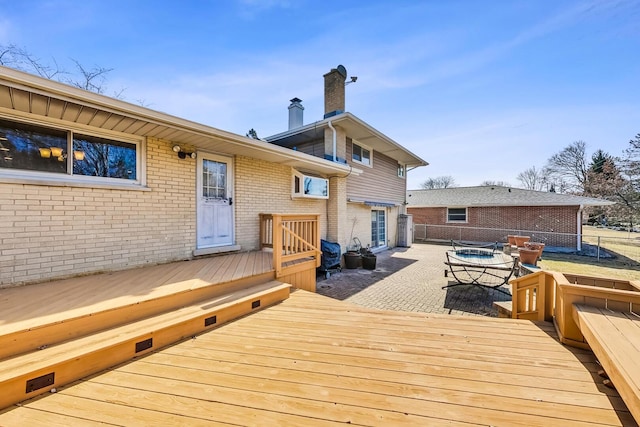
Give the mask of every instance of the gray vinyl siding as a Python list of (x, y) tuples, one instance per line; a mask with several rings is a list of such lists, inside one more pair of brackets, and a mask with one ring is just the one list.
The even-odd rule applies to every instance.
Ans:
[(347, 145), (347, 162), (354, 167), (363, 171), (361, 175), (348, 177), (347, 182), (347, 198), (375, 201), (396, 203), (401, 204), (405, 201), (406, 187), (406, 180), (397, 176), (398, 168), (398, 162), (390, 157), (379, 153), (373, 150), (373, 156), (372, 167), (366, 166), (352, 161), (352, 142), (348, 138)]
[(278, 141), (272, 142), (273, 144), (288, 148), (294, 149), (297, 151), (317, 157), (324, 158), (324, 140), (321, 138), (295, 145), (294, 144), (282, 143), (282, 141)]
[(295, 150), (317, 157), (324, 158), (324, 140), (320, 139), (321, 140), (316, 140), (297, 145)]

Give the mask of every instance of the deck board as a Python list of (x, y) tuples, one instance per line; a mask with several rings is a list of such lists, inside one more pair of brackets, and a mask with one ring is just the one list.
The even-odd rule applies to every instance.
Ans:
[[(249, 252), (171, 263), (109, 273), (85, 276), (11, 288), (0, 289), (0, 333), (5, 334), (37, 327), (44, 324), (74, 317), (86, 316), (101, 311), (116, 307), (132, 304), (181, 292), (186, 292), (200, 287), (226, 283), (233, 277), (238, 279), (272, 271), (272, 254), (265, 252)], [(244, 263), (242, 268), (238, 267), (240, 260), (249, 258), (259, 261), (264, 268), (258, 271)]]
[(303, 291), (295, 291), (286, 301), (87, 379), (0, 413), (0, 425), (23, 425), (36, 417), (78, 417), (78, 423), (86, 420), (116, 424), (161, 424), (196, 425), (208, 423), (242, 425), (332, 425), (349, 422), (356, 425), (492, 425), (553, 426), (636, 425), (616, 391), (601, 386), (594, 378), (595, 360), (592, 353), (563, 346), (547, 324), (512, 319), (470, 318), (381, 311), (360, 308)]

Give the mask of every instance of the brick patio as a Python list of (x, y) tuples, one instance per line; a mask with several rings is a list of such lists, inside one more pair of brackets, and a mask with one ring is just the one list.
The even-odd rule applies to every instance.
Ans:
[(487, 316), (497, 316), (497, 312), (492, 306), (494, 301), (510, 300), (509, 296), (497, 291), (470, 286), (461, 286), (445, 289), (441, 287), (453, 283), (451, 277), (445, 278), (445, 251), (451, 247), (446, 245), (415, 243), (409, 248), (396, 248), (378, 253), (376, 270), (356, 269), (347, 269), (334, 273), (326, 280), (323, 274), (318, 276), (317, 293), (333, 298), (350, 302), (361, 306), (388, 310), (422, 312), (458, 315)]

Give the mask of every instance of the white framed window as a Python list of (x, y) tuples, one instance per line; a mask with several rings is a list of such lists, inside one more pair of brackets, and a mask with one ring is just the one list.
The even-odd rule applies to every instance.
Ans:
[(306, 175), (294, 170), (292, 178), (292, 197), (298, 197), (328, 199), (329, 197), (329, 184), (328, 179), (314, 176)]
[(467, 222), (467, 208), (447, 208), (447, 222)]
[(406, 166), (401, 164), (398, 164), (398, 177), (403, 178), (405, 178), (406, 174)]
[(117, 138), (93, 135), (87, 132), (16, 121), (0, 118), (0, 176), (88, 182), (119, 184), (142, 184), (142, 140), (122, 140)]
[(367, 147), (352, 141), (352, 161), (368, 166), (372, 166), (372, 150)]

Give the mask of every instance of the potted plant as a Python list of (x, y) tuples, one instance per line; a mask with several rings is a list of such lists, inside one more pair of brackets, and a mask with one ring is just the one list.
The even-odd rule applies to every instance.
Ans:
[(526, 242), (525, 244), (525, 248), (537, 250), (538, 252), (538, 259), (541, 259), (545, 244), (540, 242)]
[(515, 241), (515, 246), (518, 246), (516, 247), (521, 248), (525, 246), (526, 245), (524, 244), (530, 240), (530, 236), (523, 236), (515, 235), (517, 236), (513, 236)]
[(519, 256), (519, 260), (521, 264), (526, 264), (536, 266), (538, 257), (538, 249), (530, 249), (523, 247), (518, 249)]
[(348, 269), (355, 269), (359, 267), (361, 262), (361, 257), (359, 252), (353, 251), (348, 251), (343, 254), (343, 255), (345, 263), (345, 268)]
[(365, 248), (367, 249), (361, 250), (362, 266), (364, 269), (373, 270), (377, 267), (376, 266), (377, 257), (369, 248)]

